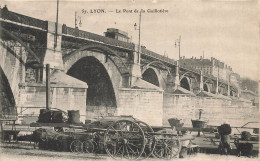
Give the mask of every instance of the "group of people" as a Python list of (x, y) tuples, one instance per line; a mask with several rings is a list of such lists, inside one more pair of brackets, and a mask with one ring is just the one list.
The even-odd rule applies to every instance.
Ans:
[[(231, 125), (225, 122), (218, 127), (218, 131), (220, 138), (218, 149), (221, 155), (226, 154), (224, 155), (232, 154), (231, 137), (232, 130)], [(248, 142), (244, 143), (245, 142), (239, 142), (239, 140), (248, 141), (250, 141), (251, 135), (249, 132), (245, 131), (244, 130), (241, 134), (241, 138), (238, 139), (238, 138), (234, 140), (234, 143), (236, 147), (236, 152), (237, 156), (242, 156), (240, 155), (251, 157), (252, 155), (253, 148), (253, 144)], [(189, 143), (190, 139), (186, 140), (188, 141), (183, 141), (182, 144), (182, 148), (180, 153), (180, 157), (185, 157), (184, 153), (185, 154), (187, 150), (187, 146)], [(192, 136), (185, 132), (182, 132), (182, 135), (188, 137), (192, 137)]]
[[(219, 126), (218, 130), (220, 137), (220, 141), (219, 146), (218, 148), (221, 154), (231, 154), (231, 150), (232, 148), (230, 144), (230, 137), (232, 130), (231, 126), (225, 122), (220, 126)], [(237, 156), (242, 156), (240, 155), (251, 157), (252, 155), (253, 148), (253, 144), (248, 142), (244, 143), (240, 143), (239, 140), (248, 141), (250, 141), (251, 136), (250, 132), (244, 131), (241, 134), (241, 138), (239, 139), (235, 139), (234, 142), (235, 145), (237, 150)]]

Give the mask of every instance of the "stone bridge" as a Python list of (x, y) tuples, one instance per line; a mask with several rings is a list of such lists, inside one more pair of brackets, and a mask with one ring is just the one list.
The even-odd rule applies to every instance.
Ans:
[(216, 93), (217, 89), (223, 97), (232, 93), (234, 97), (239, 95), (239, 89), (237, 86), (230, 84), (211, 75), (202, 74), (201, 71), (181, 65), (176, 61), (153, 52), (142, 46), (138, 53), (138, 45), (113, 39), (48, 21), (45, 21), (22, 15), (8, 10), (7, 8), (3, 8), (0, 15), (1, 29), (0, 49), (1, 97), (1, 114), (13, 114), (17, 113), (20, 117), (26, 114), (36, 114), (39, 108), (46, 108), (45, 87), (45, 70), (46, 64), (50, 64), (51, 70), (51, 107), (65, 110), (80, 110), (82, 116), (82, 120), (111, 115), (133, 115), (153, 125), (162, 125), (165, 105), (168, 95), (184, 95), (188, 97), (194, 97), (202, 91), (209, 91), (205, 93)]

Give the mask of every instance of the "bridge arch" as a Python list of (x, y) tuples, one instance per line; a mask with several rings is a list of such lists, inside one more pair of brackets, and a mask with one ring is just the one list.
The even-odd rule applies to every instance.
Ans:
[(158, 70), (152, 67), (147, 68), (146, 70), (142, 71), (142, 79), (146, 81), (159, 87), (161, 86), (161, 84), (159, 78), (159, 74)]
[[(6, 42), (2, 39), (1, 38), (0, 45), (0, 91), (0, 98), (0, 106), (3, 107), (9, 106), (9, 108), (1, 112), (12, 112), (8, 114), (16, 114), (17, 111), (16, 107), (18, 103), (19, 105), (19, 83), (22, 82), (22, 77), (24, 77), (22, 70), (25, 69), (25, 60), (26, 56), (21, 58), (20, 54), (15, 51), (14, 48), (9, 47), (7, 42)], [(26, 55), (28, 54), (26, 53), (22, 53)]]
[[(166, 74), (172, 78), (174, 78), (173, 77), (169, 68), (170, 67), (168, 67), (160, 61), (153, 61), (146, 64), (143, 66), (142, 67), (142, 78), (148, 82), (149, 82), (155, 85), (161, 87), (159, 88), (165, 89), (166, 87), (167, 79), (166, 81), (163, 75)], [(156, 68), (151, 65), (157, 65), (165, 71), (166, 73), (163, 73), (161, 72)], [(157, 80), (156, 78), (157, 76)]]
[[(86, 45), (76, 50), (71, 52), (72, 53), (67, 54), (64, 56), (63, 57), (64, 67), (66, 72), (73, 64), (74, 64), (80, 59), (86, 56), (84, 51), (88, 51), (93, 53), (95, 54), (96, 52), (101, 53), (106, 56), (105, 57), (104, 61), (105, 59), (106, 63), (108, 59), (110, 59), (112, 62), (113, 60), (110, 58), (109, 57), (109, 55), (114, 56), (120, 61), (121, 67), (122, 69), (123, 67), (123, 71), (128, 71), (128, 67), (127, 66), (122, 59), (117, 53), (117, 52), (113, 50), (108, 47), (107, 47), (103, 45), (96, 44), (92, 45)], [(114, 62), (113, 62), (116, 66), (118, 65)], [(119, 72), (121, 72), (120, 69)], [(94, 54), (93, 56), (95, 56)], [(121, 74), (123, 74), (122, 72)]]
[(9, 83), (8, 79), (5, 74), (1, 66), (0, 67), (0, 83), (1, 81), (0, 90), (0, 113), (4, 115), (6, 114), (8, 115), (12, 114), (16, 114), (16, 103), (14, 97), (13, 92)]
[(185, 76), (181, 78), (183, 79), (180, 80), (180, 86), (185, 89), (191, 91), (191, 86), (190, 81), (188, 77)]
[(218, 93), (223, 95), (227, 95), (228, 89), (227, 84), (226, 84), (222, 82), (223, 83), (219, 83), (218, 89)]
[(209, 79), (207, 79), (202, 83), (204, 84), (203, 87), (204, 88), (205, 83), (206, 85), (207, 86), (209, 91), (208, 92), (214, 93), (215, 91), (214, 90), (216, 89), (215, 84), (213, 80), (208, 78)]
[[(99, 108), (101, 112), (100, 115), (113, 115), (116, 110), (119, 94), (119, 89), (122, 83), (122, 78), (121, 73), (117, 65), (108, 55), (108, 53), (102, 52), (99, 50), (91, 51), (87, 47), (86, 50), (78, 50), (77, 53), (75, 52), (69, 57), (63, 58), (64, 62), (65, 71), (67, 74), (85, 82), (88, 84), (87, 97), (87, 106), (86, 104), (87, 111), (93, 108)], [(111, 111), (107, 111), (108, 108)], [(94, 111), (99, 111), (97, 110), (91, 110)]]
[[(188, 71), (184, 73), (180, 76), (180, 80), (181, 80), (185, 77), (187, 77), (187, 79), (189, 75), (193, 77), (195, 80), (195, 82), (199, 82), (198, 81), (195, 75), (193, 75), (195, 74), (189, 71)], [(189, 79), (189, 80), (190, 80), (191, 79)]]
[(238, 89), (232, 86), (230, 86), (230, 96), (237, 96), (238, 94)]
[(204, 91), (210, 92), (211, 91), (210, 86), (206, 83), (204, 83), (203, 88)]
[(235, 96), (235, 93), (232, 89), (230, 92), (230, 96)]

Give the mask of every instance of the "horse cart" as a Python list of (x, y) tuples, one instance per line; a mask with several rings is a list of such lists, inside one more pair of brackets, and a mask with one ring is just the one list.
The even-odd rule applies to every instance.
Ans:
[[(165, 130), (160, 130), (156, 132), (149, 125), (144, 122), (137, 119), (131, 116), (113, 116), (109, 117), (105, 117), (97, 121), (88, 124), (76, 125), (69, 125), (69, 129), (74, 129), (74, 132), (66, 133), (73, 138), (70, 143), (70, 151), (75, 152), (100, 153), (105, 152), (111, 157), (115, 159), (124, 158), (133, 160), (138, 159), (144, 159), (151, 156), (158, 158), (165, 159), (170, 159), (174, 157), (177, 157), (181, 149), (181, 145), (180, 141), (184, 139), (174, 131), (169, 129)], [(44, 140), (49, 137), (45, 135)], [(43, 137), (41, 134), (40, 137)]]

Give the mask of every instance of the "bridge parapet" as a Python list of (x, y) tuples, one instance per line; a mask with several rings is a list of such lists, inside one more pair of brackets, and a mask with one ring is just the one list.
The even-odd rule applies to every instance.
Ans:
[(75, 36), (76, 37), (88, 39), (92, 41), (94, 41), (98, 43), (102, 43), (103, 44), (112, 46), (122, 48), (133, 51), (134, 49), (135, 48), (133, 43), (129, 43), (121, 41), (106, 37), (96, 34), (85, 31), (84, 31), (70, 27), (68, 27), (65, 25), (63, 25), (62, 28), (62, 33), (65, 35)]
[(172, 59), (156, 53), (147, 49), (146, 50), (143, 46), (141, 52), (143, 53), (141, 54), (157, 59), (157, 60), (159, 59), (161, 61), (168, 63), (172, 65), (176, 65), (176, 61)]
[(38, 19), (27, 16), (10, 11), (9, 12), (7, 8), (2, 8), (4, 9), (0, 9), (1, 14), (0, 15), (1, 19), (7, 20), (23, 24), (27, 25), (32, 26), (46, 30), (47, 30), (48, 26), (48, 25), (47, 21), (45, 21)]

